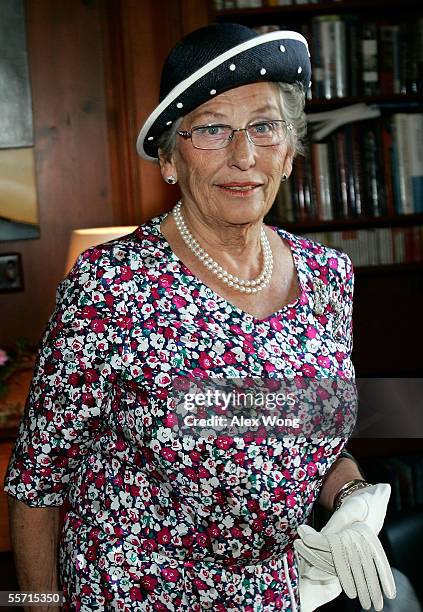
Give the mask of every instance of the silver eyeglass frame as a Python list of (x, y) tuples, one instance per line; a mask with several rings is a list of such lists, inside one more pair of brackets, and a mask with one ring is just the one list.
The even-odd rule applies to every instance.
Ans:
[[(251, 136), (248, 130), (253, 126), (268, 123), (276, 123), (285, 124), (288, 132), (292, 132), (294, 128), (292, 124), (282, 119), (278, 120), (258, 121), (243, 128), (234, 128), (227, 124), (212, 124), (200, 125), (192, 127), (191, 130), (184, 130), (175, 132), (184, 139), (190, 139), (193, 147), (200, 150), (219, 150), (227, 147), (233, 139), (235, 132), (245, 132), (248, 140), (252, 144), (256, 146), (263, 147), (274, 146), (280, 144), (283, 142), (266, 144), (259, 144), (251, 139)], [(192, 138), (192, 133), (196, 130), (214, 126), (217, 127), (225, 127), (229, 128), (233, 131), (228, 137), (225, 144), (223, 146), (215, 148), (209, 148), (199, 147), (194, 144)]]

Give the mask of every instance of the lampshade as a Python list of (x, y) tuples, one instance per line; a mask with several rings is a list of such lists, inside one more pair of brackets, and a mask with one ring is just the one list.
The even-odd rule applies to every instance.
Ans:
[(73, 230), (70, 241), (65, 269), (65, 276), (70, 271), (78, 256), (88, 248), (120, 237), (132, 232), (138, 227), (136, 226), (116, 226), (112, 227), (105, 227), (81, 229)]

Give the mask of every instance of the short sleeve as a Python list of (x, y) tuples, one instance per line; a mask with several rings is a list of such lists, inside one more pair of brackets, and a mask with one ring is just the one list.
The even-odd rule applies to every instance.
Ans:
[(101, 431), (102, 410), (119, 367), (125, 325), (115, 314), (118, 307), (112, 288), (113, 274), (102, 266), (101, 250), (91, 249), (81, 255), (67, 277), (58, 285), (55, 309), (49, 321), (40, 344), (32, 381), (17, 439), (5, 479), (5, 491), (30, 506), (56, 506), (63, 504), (74, 472), (95, 438)]

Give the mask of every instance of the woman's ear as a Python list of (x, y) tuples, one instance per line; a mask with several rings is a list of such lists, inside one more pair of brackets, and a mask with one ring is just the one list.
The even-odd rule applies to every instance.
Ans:
[(165, 156), (165, 155), (161, 149), (159, 149), (158, 154), (160, 168), (162, 176), (165, 182), (170, 183), (168, 184), (173, 184), (177, 182), (177, 174), (175, 165), (172, 157)]
[(283, 174), (287, 176), (288, 177), (291, 175), (293, 166), (293, 160), (295, 155), (295, 151), (288, 151), (288, 152), (285, 158), (283, 168)]

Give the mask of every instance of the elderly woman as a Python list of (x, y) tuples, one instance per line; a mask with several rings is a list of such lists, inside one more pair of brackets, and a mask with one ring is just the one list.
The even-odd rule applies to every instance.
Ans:
[[(234, 378), (291, 379), (352, 378), (351, 350), (352, 268), (348, 256), (262, 223), (283, 181), (288, 180), (304, 129), (304, 97), (310, 82), (310, 64), (306, 40), (297, 32), (281, 31), (260, 35), (240, 25), (212, 25), (188, 35), (171, 52), (162, 71), (161, 101), (142, 127), (137, 144), (141, 157), (158, 162), (165, 182), (179, 184), (182, 197), (173, 210), (142, 225), (134, 233), (84, 252), (59, 287), (57, 305), (43, 338), (30, 395), (5, 484), (10, 497), (12, 533), (21, 588), (34, 591), (57, 589), (56, 552), (59, 534), (58, 507), (69, 501), (60, 542), (59, 565), (66, 610), (183, 610), (311, 610), (345, 590), (349, 596), (382, 608), (382, 588), (390, 598), (395, 594), (389, 567), (377, 537), (387, 508), (388, 485), (368, 485), (350, 458), (341, 457), (347, 436), (306, 437), (180, 436), (175, 432), (169, 388), (175, 376), (203, 380)], [(316, 499), (329, 509), (338, 508), (320, 533), (305, 525)]]

